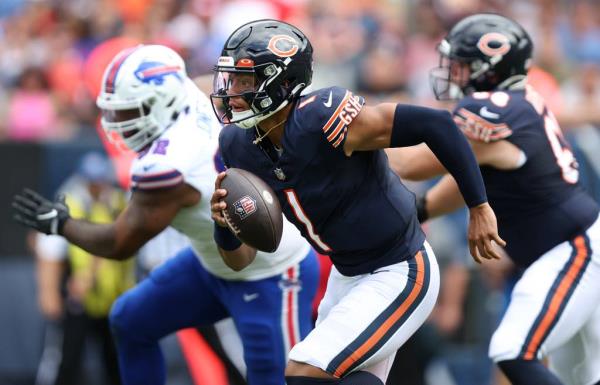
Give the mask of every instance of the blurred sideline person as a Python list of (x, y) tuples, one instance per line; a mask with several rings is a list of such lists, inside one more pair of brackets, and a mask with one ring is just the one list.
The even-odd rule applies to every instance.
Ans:
[[(341, 384), (370, 385), (384, 384), (396, 350), (420, 327), (430, 313), (438, 294), (439, 278), (437, 263), (417, 220), (414, 195), (408, 191), (390, 169), (383, 148), (416, 144), (424, 141), (432, 146), (445, 165), (459, 181), (470, 210), (470, 250), (476, 260), (496, 258), (491, 242), (504, 243), (497, 234), (495, 216), (489, 206), (477, 164), (468, 144), (447, 112), (407, 105), (381, 104), (371, 107), (364, 105), (364, 99), (336, 86), (302, 94), (312, 78), (312, 46), (304, 34), (292, 25), (274, 20), (259, 20), (241, 26), (227, 39), (215, 69), (215, 89), (211, 96), (217, 115), (225, 125), (219, 137), (222, 158), (228, 167), (240, 167), (256, 174), (275, 190), (286, 217), (293, 222), (315, 249), (331, 258), (333, 265), (315, 329), (291, 351), (286, 373), (287, 385)], [(228, 229), (221, 211), (227, 207), (222, 199), (228, 192), (218, 187), (225, 174), (220, 172), (211, 201), (216, 241), (224, 261), (238, 269), (251, 269), (256, 263), (256, 250), (238, 241)]]
[(42, 232), (62, 235), (70, 241), (95, 254), (115, 259), (125, 259), (145, 243), (170, 225), (187, 235), (192, 245), (153, 271), (149, 277), (119, 298), (112, 309), (110, 319), (118, 350), (123, 384), (165, 384), (165, 367), (159, 344), (161, 338), (180, 329), (213, 323), (231, 316), (243, 341), (248, 381), (252, 385), (282, 385), (287, 352), (312, 329), (310, 310), (318, 278), (318, 266), (314, 252), (293, 226), (286, 221), (281, 244), (275, 253), (259, 253), (255, 262), (250, 268), (240, 272), (232, 270), (222, 260), (213, 241), (213, 227), (209, 204), (217, 172), (223, 169), (218, 152), (218, 137), (221, 127), (211, 110), (209, 99), (200, 92), (187, 75), (182, 57), (169, 48), (156, 45), (142, 45), (121, 51), (105, 70), (102, 87), (97, 103), (102, 112), (102, 125), (110, 137), (114, 135), (139, 154), (131, 167), (132, 196), (126, 208), (114, 223), (105, 225), (72, 219), (65, 204), (49, 201), (28, 189), (15, 197), (16, 220)]
[[(112, 261), (99, 258), (57, 236), (38, 233), (35, 244), (35, 253), (37, 262), (38, 298), (41, 311), (47, 320), (58, 327), (47, 331), (59, 337), (45, 347), (37, 378), (36, 385), (60, 385), (85, 383), (88, 379), (83, 377), (84, 355), (86, 343), (90, 342), (90, 337), (94, 337), (100, 346), (106, 384), (120, 384), (117, 356), (110, 330), (108, 317), (111, 306), (118, 296), (134, 285), (134, 267), (132, 261)], [(108, 158), (95, 151), (84, 156), (76, 173), (61, 187), (60, 192), (66, 194), (66, 201), (74, 218), (89, 220), (99, 223), (111, 223), (126, 205), (124, 192), (113, 185), (113, 173)]]
[[(433, 88), (438, 99), (462, 97), (454, 111), (454, 119), (470, 142), (481, 168), (491, 205), (497, 213), (500, 233), (507, 241), (506, 252), (524, 272), (514, 287), (508, 308), (490, 343), (489, 355), (514, 385), (590, 385), (600, 383), (600, 252), (600, 224), (598, 220), (599, 206), (580, 186), (578, 166), (554, 116), (541, 97), (526, 81), (533, 45), (526, 31), (514, 21), (499, 15), (479, 14), (464, 18), (454, 26), (439, 46), (441, 65), (432, 72)], [(391, 162), (403, 178), (421, 179), (446, 172), (426, 146), (390, 151)], [(449, 212), (463, 204), (454, 180), (446, 176), (419, 201), (421, 220)], [(542, 357), (549, 357), (550, 370), (541, 363)]]

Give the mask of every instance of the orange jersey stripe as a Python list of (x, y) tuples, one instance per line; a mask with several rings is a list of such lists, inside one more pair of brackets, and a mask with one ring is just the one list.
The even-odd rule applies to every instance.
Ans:
[(395, 324), (414, 302), (423, 288), (424, 277), (425, 273), (424, 268), (424, 262), (422, 253), (419, 251), (415, 257), (417, 264), (417, 275), (415, 285), (407, 298), (396, 311), (394, 311), (373, 334), (369, 339), (347, 358), (342, 363), (335, 371), (334, 376), (341, 377), (344, 372), (355, 362), (371, 350), (372, 347), (379, 342), (390, 328)]
[(523, 358), (526, 360), (531, 360), (535, 358), (535, 353), (538, 349), (542, 339), (553, 322), (565, 297), (582, 268), (588, 255), (583, 236), (577, 236), (574, 241), (577, 252), (575, 259), (556, 291), (550, 303), (548, 310), (534, 334)]
[(308, 104), (312, 102), (316, 99), (316, 95), (314, 95), (309, 98), (305, 100), (298, 105), (297, 109), (301, 109), (302, 108)]
[(332, 132), (327, 138), (327, 139), (329, 142), (333, 141), (345, 125), (346, 123), (342, 120), (340, 120), (340, 121), (336, 127)]
[(513, 131), (504, 123), (495, 124), (472, 112), (463, 107), (458, 113), (464, 116), (455, 115), (454, 120), (457, 125), (468, 138), (476, 140), (485, 140), (483, 141), (503, 139), (511, 135)]
[(337, 118), (341, 112), (342, 110), (346, 105), (350, 97), (351, 93), (347, 90), (343, 100), (342, 101), (338, 106), (335, 111), (326, 124), (323, 128), (323, 132), (326, 132), (331, 126)]
[(333, 145), (334, 148), (337, 148), (341, 142), (345, 137), (347, 129), (347, 127), (344, 127), (344, 131), (339, 137)]

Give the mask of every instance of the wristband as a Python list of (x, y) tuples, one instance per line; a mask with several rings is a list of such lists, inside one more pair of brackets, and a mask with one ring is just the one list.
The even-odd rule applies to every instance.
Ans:
[(242, 242), (226, 227), (222, 227), (214, 223), (214, 239), (217, 245), (222, 249), (227, 251), (231, 251), (235, 250), (241, 246)]

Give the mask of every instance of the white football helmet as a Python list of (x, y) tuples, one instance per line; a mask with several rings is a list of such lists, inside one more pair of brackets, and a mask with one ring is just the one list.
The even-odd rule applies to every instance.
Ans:
[(166, 46), (156, 45), (140, 45), (122, 51), (115, 56), (104, 72), (101, 90), (96, 102), (102, 113), (101, 125), (111, 140), (116, 132), (128, 147), (138, 153), (159, 136), (175, 121), (179, 114), (187, 105), (186, 83), (188, 79), (183, 59), (174, 51)]

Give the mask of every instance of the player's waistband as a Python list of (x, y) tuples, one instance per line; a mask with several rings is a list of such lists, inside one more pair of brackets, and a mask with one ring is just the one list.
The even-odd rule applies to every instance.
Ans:
[(354, 276), (369, 273), (379, 268), (408, 260), (412, 258), (422, 248), (425, 241), (425, 234), (421, 231), (417, 231), (408, 241), (405, 233), (400, 235), (374, 249), (338, 253), (334, 253), (330, 255), (331, 260), (339, 272), (346, 276)]

